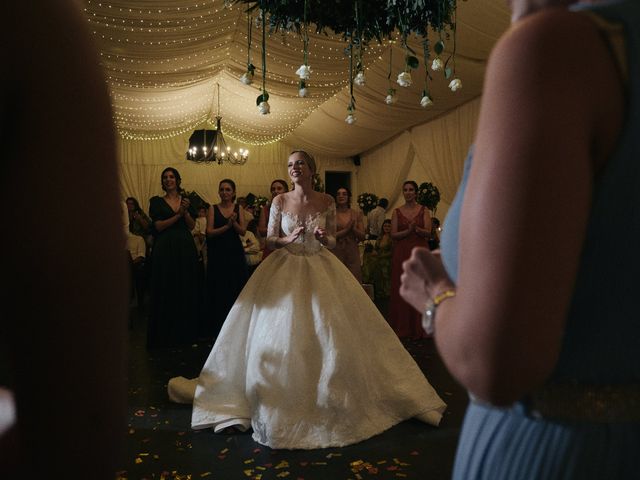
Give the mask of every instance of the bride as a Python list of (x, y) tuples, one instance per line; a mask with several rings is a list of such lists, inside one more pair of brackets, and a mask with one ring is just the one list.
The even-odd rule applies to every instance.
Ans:
[(342, 263), (326, 249), (335, 246), (336, 210), (332, 197), (312, 190), (312, 179), (317, 169), (313, 157), (304, 151), (293, 151), (288, 160), (288, 172), (295, 188), (274, 198), (270, 212), (267, 241), (274, 252), (258, 267), (232, 307), (199, 377), (189, 381), (179, 376), (169, 382), (169, 396), (176, 401), (193, 401), (192, 429), (213, 428), (217, 433), (229, 427), (245, 430), (252, 428), (254, 441), (278, 449), (310, 449), (349, 445), (376, 435), (404, 420), (414, 417), (437, 426), (446, 407), (360, 285)]

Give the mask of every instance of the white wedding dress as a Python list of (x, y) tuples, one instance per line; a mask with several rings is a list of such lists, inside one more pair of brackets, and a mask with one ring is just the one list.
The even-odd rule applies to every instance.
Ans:
[(335, 234), (335, 203), (324, 212), (301, 220), (274, 205), (270, 211), (269, 238), (277, 237), (281, 230), (285, 236), (304, 223), (306, 232), (293, 243), (270, 254), (252, 275), (230, 312), (198, 379), (192, 380), (191, 387), (180, 377), (169, 382), (174, 399), (195, 394), (193, 401), (192, 429), (213, 428), (217, 431), (232, 425), (245, 429), (252, 427), (254, 441), (278, 449), (309, 449), (342, 446), (362, 441), (412, 417), (437, 426), (446, 407), (363, 289), (346, 267), (313, 236), (314, 226), (320, 226)]

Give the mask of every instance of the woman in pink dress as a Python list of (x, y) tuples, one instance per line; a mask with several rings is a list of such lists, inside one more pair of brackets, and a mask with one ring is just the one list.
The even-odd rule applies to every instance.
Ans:
[(392, 217), (392, 224), (391, 237), (394, 241), (392, 259), (390, 300), (389, 311), (389, 323), (399, 337), (404, 338), (418, 339), (428, 337), (421, 326), (422, 315), (402, 299), (399, 293), (401, 283), (400, 278), (403, 270), (402, 263), (410, 257), (412, 249), (417, 246), (428, 247), (428, 241), (431, 230), (431, 217), (428, 209), (416, 202), (418, 187), (415, 181), (406, 181), (403, 185), (403, 194), (405, 201), (404, 205), (394, 210)]
[(350, 208), (351, 192), (346, 187), (340, 187), (336, 192), (336, 220), (337, 224), (336, 245), (333, 252), (352, 273), (359, 283), (362, 283), (362, 270), (358, 242), (365, 239), (365, 234), (363, 218), (363, 214)]
[[(269, 202), (261, 208), (258, 224), (258, 232), (262, 238), (266, 238), (271, 202)], [(272, 200), (278, 195), (282, 193), (288, 192), (289, 188), (287, 182), (281, 179), (276, 179), (271, 184), (270, 189)], [(264, 245), (262, 260), (264, 260), (272, 251), (266, 244)]]

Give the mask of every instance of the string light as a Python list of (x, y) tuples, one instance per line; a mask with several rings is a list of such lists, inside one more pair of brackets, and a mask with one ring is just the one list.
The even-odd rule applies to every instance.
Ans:
[[(191, 0), (187, 6), (182, 2), (150, 8), (141, 0), (117, 0), (107, 1), (86, 0), (85, 16), (102, 51), (100, 59), (106, 74), (117, 131), (122, 138), (141, 141), (165, 139), (185, 134), (211, 122), (209, 113), (203, 105), (212, 99), (212, 86), (217, 80), (236, 81), (245, 69), (247, 35), (245, 23), (246, 7), (241, 5), (226, 6), (219, 0)], [(294, 74), (303, 51), (301, 38), (294, 32), (280, 31), (269, 35), (267, 52), (270, 68), (266, 76), (270, 86), (272, 110), (268, 117), (256, 115), (255, 102), (256, 88), (248, 87), (232, 97), (222, 98), (221, 106), (225, 114), (224, 135), (235, 141), (253, 145), (266, 145), (279, 141), (294, 132), (319, 106), (340, 94), (348, 83), (348, 68), (343, 36), (330, 33), (321, 37), (311, 37), (309, 43), (309, 61), (313, 68), (310, 95), (303, 99), (298, 97), (298, 80)], [(385, 40), (381, 44), (373, 43), (366, 49), (367, 65), (372, 64), (393, 41)]]

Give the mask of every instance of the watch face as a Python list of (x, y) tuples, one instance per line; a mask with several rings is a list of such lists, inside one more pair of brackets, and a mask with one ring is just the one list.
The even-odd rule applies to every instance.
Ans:
[(433, 335), (434, 331), (434, 325), (436, 306), (433, 301), (434, 300), (429, 300), (422, 318), (422, 324), (423, 328), (428, 335)]

